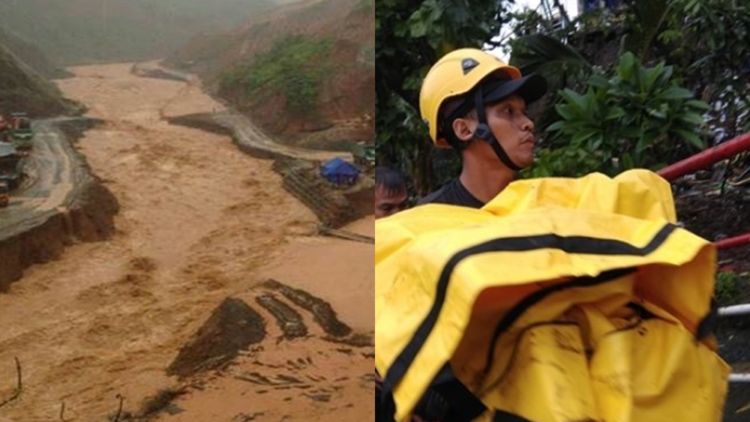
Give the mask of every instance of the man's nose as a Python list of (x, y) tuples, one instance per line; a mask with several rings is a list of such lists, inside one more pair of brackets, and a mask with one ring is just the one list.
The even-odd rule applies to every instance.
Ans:
[(524, 114), (522, 123), (521, 127), (523, 131), (526, 131), (533, 132), (535, 128), (534, 122), (526, 115)]

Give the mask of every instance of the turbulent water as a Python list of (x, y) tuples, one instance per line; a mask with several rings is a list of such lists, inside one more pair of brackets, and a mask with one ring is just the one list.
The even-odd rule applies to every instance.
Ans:
[[(372, 245), (315, 237), (317, 222), (312, 213), (282, 189), (281, 178), (271, 170), (272, 161), (256, 159), (241, 153), (227, 137), (165, 123), (163, 117), (222, 110), (222, 106), (203, 94), (195, 83), (142, 78), (130, 74), (130, 64), (72, 68), (76, 77), (58, 82), (65, 95), (88, 106), (90, 116), (105, 119), (104, 125), (87, 132), (77, 145), (95, 172), (118, 199), (121, 209), (115, 220), (117, 232), (109, 241), (72, 245), (58, 261), (31, 267), (7, 294), (0, 294), (0, 400), (12, 394), (16, 372), (13, 357), (19, 357), (23, 370), (23, 392), (18, 399), (0, 409), (0, 421), (57, 421), (63, 401), (67, 419), (103, 420), (118, 409), (118, 394), (125, 398), (124, 407), (133, 413), (139, 409), (143, 400), (161, 390), (185, 385), (164, 372), (183, 346), (224, 298), (252, 294), (252, 288), (272, 276), (328, 300), (342, 320), (360, 332), (372, 331)], [(369, 376), (373, 363), (368, 349), (335, 350), (348, 347), (322, 340), (325, 334), (317, 330), (310, 337), (281, 343), (272, 335), (255, 353), (245, 352), (234, 366), (238, 372), (226, 378), (210, 374), (200, 382), (213, 388), (190, 390), (175, 403), (186, 411), (164, 418), (179, 420), (229, 420), (241, 413), (261, 412), (257, 420), (306, 419), (311, 415), (372, 419)], [(330, 390), (327, 401), (282, 390), (269, 393), (265, 409), (249, 409), (247, 396), (269, 389), (233, 377), (239, 373), (273, 370), (274, 362), (308, 358), (315, 363), (301, 373), (317, 378), (336, 369), (339, 382), (319, 386)], [(354, 230), (372, 234), (372, 219), (356, 223)], [(269, 313), (268, 329), (274, 330)]]

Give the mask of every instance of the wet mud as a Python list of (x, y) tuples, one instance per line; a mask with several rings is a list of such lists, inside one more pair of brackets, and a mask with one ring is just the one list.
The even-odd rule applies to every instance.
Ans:
[(307, 328), (300, 314), (292, 308), (283, 302), (279, 300), (272, 294), (263, 294), (255, 298), (256, 302), (271, 313), (276, 320), (276, 323), (283, 332), (283, 338), (290, 339), (307, 336), (308, 332)]
[[(119, 211), (119, 203), (113, 194), (91, 171), (84, 157), (72, 148), (68, 147), (62, 150), (67, 154), (70, 165), (61, 171), (51, 183), (66, 184), (71, 185), (67, 195), (61, 196), (55, 206), (35, 207), (16, 204), (15, 198), (9, 207), (0, 211), (3, 215), (0, 224), (0, 292), (7, 291), (11, 283), (20, 279), (24, 270), (34, 264), (45, 263), (59, 258), (65, 248), (77, 242), (95, 242), (110, 238), (115, 233), (114, 216)], [(86, 120), (62, 122), (48, 123), (56, 126), (60, 125), (68, 136), (59, 136), (58, 142), (72, 143), (93, 125)], [(39, 177), (33, 184), (13, 193), (14, 196), (31, 195), (46, 189), (54, 190), (54, 185), (48, 185), (43, 177)], [(34, 168), (34, 172), (44, 172), (49, 170), (44, 168)]]
[(273, 279), (268, 279), (262, 286), (279, 292), (286, 298), (298, 306), (306, 310), (312, 314), (316, 323), (320, 325), (327, 334), (334, 337), (343, 337), (348, 335), (352, 332), (351, 328), (339, 320), (336, 313), (328, 302), (301, 289), (296, 289)]
[(242, 300), (234, 298), (227, 298), (219, 306), (199, 330), (191, 341), (182, 348), (176, 358), (167, 369), (167, 374), (186, 377), (201, 371), (217, 368), (233, 359), (241, 350), (245, 350), (251, 345), (261, 342), (266, 336), (265, 322), (259, 314)]

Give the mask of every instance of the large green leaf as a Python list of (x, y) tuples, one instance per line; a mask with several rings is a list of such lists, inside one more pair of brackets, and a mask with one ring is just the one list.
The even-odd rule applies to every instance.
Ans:
[(555, 108), (558, 114), (562, 117), (567, 120), (571, 120), (575, 117), (573, 113), (570, 109), (570, 105), (560, 104), (556, 104)]
[(675, 129), (675, 132), (683, 139), (687, 141), (694, 146), (699, 149), (703, 149), (706, 147), (704, 143), (701, 138), (694, 133), (683, 129)]
[(686, 102), (686, 105), (696, 109), (706, 111), (710, 109), (710, 106), (706, 103), (702, 101), (698, 100), (690, 100)]
[(545, 130), (547, 132), (551, 132), (560, 130), (565, 124), (565, 122), (561, 120), (561, 121), (554, 122), (554, 123), (548, 126)]
[(571, 105), (571, 111), (575, 114), (580, 116), (585, 114), (588, 110), (588, 102), (589, 100), (586, 95), (581, 95), (569, 89), (565, 89), (559, 94)]
[(616, 120), (625, 116), (625, 112), (621, 107), (617, 106), (614, 107), (610, 109), (609, 109), (605, 117), (605, 120)]
[(661, 93), (661, 97), (665, 99), (685, 99), (692, 98), (693, 96), (692, 92), (684, 88), (679, 87), (675, 86), (672, 86), (667, 89)]
[(626, 52), (621, 56), (616, 68), (617, 74), (620, 79), (624, 81), (628, 81), (632, 80), (634, 75), (637, 70), (637, 66), (636, 60), (634, 56), (631, 52)]
[(680, 115), (679, 120), (684, 122), (687, 123), (695, 125), (701, 125), (705, 122), (704, 118), (700, 115), (696, 113), (689, 112), (684, 114)]

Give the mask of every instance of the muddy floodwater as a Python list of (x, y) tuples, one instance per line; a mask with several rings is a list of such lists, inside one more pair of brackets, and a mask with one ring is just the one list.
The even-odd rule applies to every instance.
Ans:
[[(88, 107), (87, 115), (104, 120), (103, 124), (86, 132), (76, 146), (121, 206), (115, 218), (116, 232), (108, 241), (70, 245), (58, 260), (28, 268), (0, 299), (0, 401), (12, 394), (16, 379), (15, 356), (22, 365), (23, 383), (21, 397), (0, 409), (0, 421), (58, 421), (63, 402), (67, 420), (103, 421), (116, 412), (122, 395), (124, 412), (138, 413), (146, 401), (164, 391), (179, 391), (154, 418), (168, 421), (299, 420), (372, 420), (372, 348), (366, 340), (349, 344), (331, 339), (310, 314), (290, 301), (281, 313), (299, 315), (307, 334), (287, 340), (270, 312), (257, 304), (263, 294), (284, 301), (283, 295), (261, 286), (271, 278), (327, 302), (358, 339), (371, 336), (373, 323), (373, 248), (371, 244), (317, 236), (316, 216), (283, 189), (281, 177), (272, 171), (272, 162), (245, 155), (225, 136), (168, 124), (164, 118), (192, 113), (221, 111), (224, 107), (203, 93), (197, 81), (184, 82), (138, 77), (130, 73), (131, 63), (72, 68), (75, 77), (57, 82), (64, 94)], [(180, 379), (165, 372), (178, 353), (226, 297), (237, 297), (259, 312), (269, 332), (263, 341), (240, 353), (230, 366)], [(344, 228), (372, 237), (373, 219), (368, 217)]]

